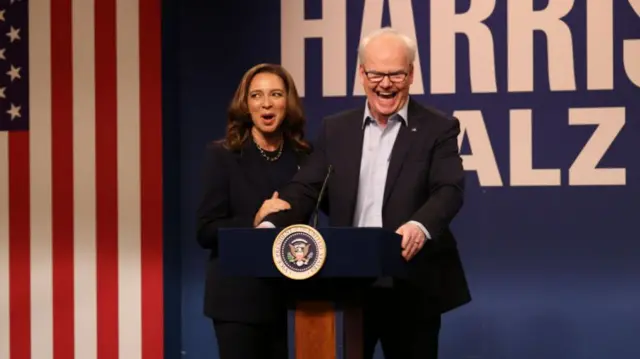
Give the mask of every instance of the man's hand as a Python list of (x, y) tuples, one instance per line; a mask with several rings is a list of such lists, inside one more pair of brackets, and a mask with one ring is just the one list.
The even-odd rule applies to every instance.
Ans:
[(273, 193), (271, 198), (264, 201), (261, 207), (255, 215), (253, 223), (254, 227), (258, 226), (267, 215), (284, 210), (287, 210), (291, 208), (289, 203), (285, 201), (278, 198), (278, 193), (277, 191)]
[(403, 250), (401, 255), (408, 261), (412, 258), (421, 250), (424, 245), (426, 238), (424, 232), (416, 225), (412, 223), (406, 223), (397, 229), (396, 233), (402, 236), (402, 240), (401, 245)]

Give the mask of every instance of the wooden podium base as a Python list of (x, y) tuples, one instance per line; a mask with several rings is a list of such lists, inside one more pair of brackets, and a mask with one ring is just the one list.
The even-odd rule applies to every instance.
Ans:
[[(362, 310), (356, 306), (347, 306), (339, 309), (334, 302), (314, 301), (302, 301), (297, 303), (295, 314), (295, 359), (336, 359), (340, 353), (343, 359), (363, 359), (362, 347)], [(341, 311), (343, 317), (341, 329), (339, 328), (337, 318)]]

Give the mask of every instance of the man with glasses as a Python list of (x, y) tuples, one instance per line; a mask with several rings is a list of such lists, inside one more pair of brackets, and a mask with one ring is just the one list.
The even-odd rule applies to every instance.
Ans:
[(409, 88), (412, 83), (416, 45), (410, 38), (390, 28), (382, 28), (364, 38), (359, 47), (359, 72), (367, 100), (365, 106), (330, 116), (323, 121), (316, 147), (306, 166), (302, 167), (291, 183), (280, 191), (280, 198), (290, 203), (292, 209), (267, 216), (259, 227), (283, 226), (304, 222), (313, 211), (329, 165), (333, 170), (325, 191), (330, 226), (383, 227), (397, 232), (403, 238), (398, 244), (398, 252), (409, 262), (410, 274), (408, 279), (382, 278), (373, 285), (364, 305), (364, 358), (372, 358), (376, 343), (379, 339), (386, 359), (437, 358), (441, 314), (468, 303), (471, 299), (454, 237), (448, 226), (463, 204), (464, 173), (456, 139), (460, 131), (458, 120), (421, 105), (409, 97)]

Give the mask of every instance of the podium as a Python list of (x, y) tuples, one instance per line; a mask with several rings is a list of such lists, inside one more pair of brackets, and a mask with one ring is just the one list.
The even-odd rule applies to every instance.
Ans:
[[(392, 277), (403, 278), (407, 276), (407, 265), (401, 255), (400, 246), (401, 237), (395, 233), (381, 228), (332, 227), (313, 229), (303, 225), (322, 235), (319, 243), (324, 245), (324, 257), (316, 260), (318, 270), (308, 279), (292, 279), (290, 275), (285, 276), (275, 261), (279, 246), (285, 252), (290, 246), (292, 255), (295, 251), (291, 243), (274, 244), (278, 238), (282, 238), (286, 229), (225, 228), (219, 230), (218, 258), (221, 274), (231, 277), (252, 277), (273, 280), (285, 290), (291, 301), (290, 307), (294, 310), (294, 342), (293, 359), (329, 359), (333, 358), (362, 359), (362, 316), (361, 299), (365, 292), (379, 277)], [(287, 253), (291, 263), (296, 261)]]

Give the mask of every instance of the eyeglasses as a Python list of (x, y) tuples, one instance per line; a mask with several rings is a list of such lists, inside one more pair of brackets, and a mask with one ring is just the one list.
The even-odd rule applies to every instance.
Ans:
[(408, 74), (407, 72), (401, 71), (389, 73), (385, 73), (374, 71), (364, 71), (365, 74), (369, 81), (374, 83), (378, 83), (382, 81), (386, 77), (388, 77), (390, 81), (394, 83), (398, 83), (402, 82), (407, 78)]

